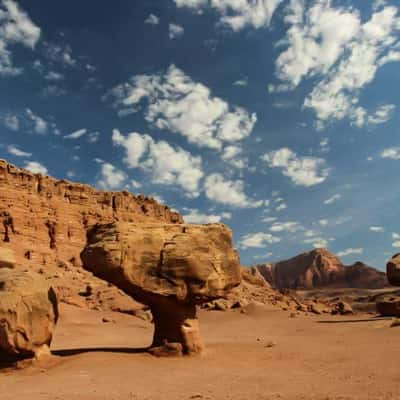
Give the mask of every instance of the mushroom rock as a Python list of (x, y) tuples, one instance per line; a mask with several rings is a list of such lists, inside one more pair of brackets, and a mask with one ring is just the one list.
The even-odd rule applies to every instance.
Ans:
[(232, 245), (232, 234), (229, 228), (222, 224), (195, 225), (153, 224), (140, 224), (117, 222), (112, 224), (97, 225), (88, 231), (86, 247), (81, 254), (83, 266), (98, 277), (112, 283), (136, 300), (149, 306), (152, 312), (155, 326), (152, 348), (160, 347), (167, 343), (181, 343), (184, 354), (199, 354), (203, 350), (196, 313), (196, 305), (226, 296), (233, 288), (239, 285), (241, 280), (239, 256)]
[(396, 254), (396, 256), (395, 254), (387, 264), (387, 277), (390, 284), (394, 286), (400, 286), (400, 253)]
[(17, 359), (39, 357), (45, 354), (50, 354), (49, 348), (56, 323), (58, 319), (58, 308), (56, 295), (52, 287), (38, 274), (14, 269), (2, 268), (0, 272), (0, 359), (4, 358)]

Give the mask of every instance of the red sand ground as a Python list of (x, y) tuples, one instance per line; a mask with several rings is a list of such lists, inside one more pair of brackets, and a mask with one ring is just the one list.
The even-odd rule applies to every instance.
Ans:
[[(361, 317), (301, 316), (292, 319), (287, 312), (273, 311), (261, 306), (250, 308), (248, 315), (237, 312), (200, 312), (202, 334), (207, 347), (207, 353), (202, 358), (181, 358), (157, 359), (138, 350), (151, 342), (152, 325), (139, 319), (121, 314), (82, 310), (71, 306), (62, 306), (62, 316), (53, 345), (60, 355), (55, 367), (47, 368), (32, 367), (22, 370), (0, 372), (0, 400), (62, 400), (123, 400), (178, 400), (182, 399), (263, 400), (303, 399), (307, 400), (400, 399), (400, 328), (389, 328), (390, 320), (372, 320), (365, 322), (351, 322)], [(116, 322), (101, 322), (104, 316)]]

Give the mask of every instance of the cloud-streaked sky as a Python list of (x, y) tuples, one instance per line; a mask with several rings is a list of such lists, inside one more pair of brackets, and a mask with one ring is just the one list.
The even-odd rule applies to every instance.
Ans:
[(399, 206), (400, 198), (400, 113), (400, 5), (395, 0), (143, 0), (56, 1), (0, 0), (0, 156), (21, 167), (62, 178), (89, 183), (102, 189), (117, 190), (124, 189), (153, 196), (181, 212), (189, 223), (222, 222), (231, 226), (244, 264), (279, 260), (316, 247), (327, 247), (349, 263), (359, 259), (380, 268), (400, 246)]

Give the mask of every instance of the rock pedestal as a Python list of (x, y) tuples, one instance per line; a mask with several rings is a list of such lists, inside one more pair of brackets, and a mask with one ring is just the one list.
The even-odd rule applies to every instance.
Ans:
[(400, 254), (395, 254), (392, 258), (387, 264), (387, 277), (390, 284), (394, 286), (400, 286)]
[(92, 272), (98, 277), (114, 284), (136, 300), (149, 306), (153, 314), (155, 329), (153, 343), (154, 347), (161, 346), (165, 343), (181, 343), (184, 354), (200, 354), (203, 347), (200, 336), (196, 311), (196, 305), (225, 296), (241, 282), (238, 254), (232, 246), (232, 235), (230, 230), (223, 224), (192, 225), (113, 223), (105, 225), (98, 225), (88, 232), (88, 243), (81, 255), (84, 268)]

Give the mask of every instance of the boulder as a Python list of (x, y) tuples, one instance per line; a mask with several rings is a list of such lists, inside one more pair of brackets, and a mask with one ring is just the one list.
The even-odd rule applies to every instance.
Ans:
[(394, 298), (390, 298), (379, 301), (376, 303), (376, 307), (377, 311), (381, 316), (400, 317), (400, 297), (392, 297)]
[(3, 268), (14, 268), (16, 263), (14, 251), (8, 248), (1, 247), (0, 250), (0, 269)]
[(400, 286), (400, 253), (395, 255), (391, 258), (391, 259), (387, 264), (387, 277), (390, 284), (394, 286)]
[(164, 346), (165, 342), (182, 344), (183, 352), (187, 354), (197, 354), (201, 352), (202, 347), (196, 314), (196, 306), (226, 296), (230, 290), (240, 284), (241, 278), (238, 254), (232, 246), (232, 233), (224, 224), (193, 225), (161, 224), (140, 224), (118, 222), (110, 224), (94, 226), (88, 233), (87, 245), (81, 255), (84, 268), (92, 272), (98, 277), (112, 283), (136, 300), (149, 306), (152, 311), (155, 329), (152, 347)]
[(38, 274), (10, 269), (0, 269), (0, 358), (8, 357), (14, 359), (37, 357), (43, 354), (49, 354), (49, 348), (54, 330), (58, 317), (57, 297), (52, 287)]

